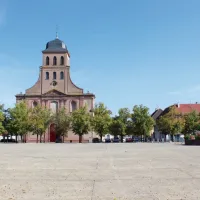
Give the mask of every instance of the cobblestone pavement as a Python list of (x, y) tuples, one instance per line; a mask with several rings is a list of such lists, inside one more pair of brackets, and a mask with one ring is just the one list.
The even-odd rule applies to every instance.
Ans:
[(122, 144), (0, 144), (0, 200), (7, 200), (84, 200), (119, 200), (181, 200), (195, 200), (200, 199), (200, 147), (196, 146), (187, 146), (175, 144), (157, 144), (126, 143)]

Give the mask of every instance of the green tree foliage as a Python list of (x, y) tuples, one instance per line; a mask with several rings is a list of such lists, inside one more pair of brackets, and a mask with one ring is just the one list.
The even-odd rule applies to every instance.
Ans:
[(7, 125), (7, 129), (10, 134), (16, 135), (16, 139), (17, 141), (17, 136), (20, 135), (23, 142), (26, 142), (26, 135), (30, 130), (30, 122), (29, 117), (30, 113), (26, 103), (25, 101), (20, 101), (22, 102), (17, 103), (14, 108), (8, 109), (9, 115), (9, 117)]
[(123, 142), (123, 138), (125, 135), (129, 135), (130, 133), (130, 125), (132, 125), (130, 121), (131, 117), (130, 110), (127, 108), (121, 108), (120, 110), (119, 108), (118, 114), (118, 118), (124, 125), (122, 126), (126, 128), (125, 129), (122, 133), (121, 131), (120, 137), (121, 135), (121, 142)]
[(118, 115), (119, 117), (122, 122), (127, 125), (129, 120), (131, 117), (130, 110), (127, 108), (121, 108), (120, 110), (119, 108)]
[(110, 126), (110, 131), (113, 135), (117, 136), (118, 135), (120, 136), (121, 142), (123, 142), (123, 138), (126, 134), (130, 132), (129, 130), (130, 126), (130, 120), (131, 116), (130, 111), (128, 108), (121, 108), (120, 110), (119, 108), (118, 115), (114, 117)]
[(102, 142), (102, 137), (106, 134), (107, 134), (109, 130), (109, 126), (111, 122), (111, 116), (110, 118), (111, 112), (111, 111), (107, 109), (103, 103), (98, 103), (100, 104), (96, 104), (94, 109), (93, 111), (94, 115), (91, 119), (91, 125), (93, 129), (100, 137), (100, 138)]
[(154, 124), (155, 123), (153, 119), (150, 115), (149, 112), (149, 108), (146, 107), (142, 105), (137, 106), (137, 105), (133, 107), (133, 112), (131, 116), (133, 124), (133, 129), (135, 134), (143, 136), (146, 141), (146, 137), (149, 136), (150, 132), (153, 128)]
[(63, 144), (64, 142), (64, 137), (67, 136), (69, 129), (70, 131), (71, 123), (71, 117), (67, 112), (65, 108), (61, 108), (63, 109), (58, 110), (58, 112), (53, 115), (53, 119), (52, 122), (55, 126), (55, 131), (57, 136), (61, 137), (62, 135), (63, 139)]
[(160, 131), (165, 134), (170, 134), (173, 142), (173, 136), (179, 133), (181, 133), (184, 127), (184, 122), (183, 118), (181, 114), (177, 112), (176, 108), (173, 106), (171, 107), (170, 107), (169, 111), (158, 119), (157, 121), (157, 125)]
[(200, 130), (200, 118), (199, 114), (195, 111), (192, 112), (184, 116), (185, 123), (183, 131), (184, 134), (196, 134), (194, 133), (198, 130)]
[(3, 111), (3, 105), (0, 105), (0, 135), (1, 135), (5, 133), (5, 126), (4, 128), (3, 123), (5, 119)]
[(123, 142), (123, 137), (125, 134), (126, 128), (126, 124), (118, 117), (114, 117), (112, 120), (112, 124), (111, 122), (110, 127), (109, 129), (111, 134), (115, 136), (119, 136), (119, 134), (121, 138), (121, 142)]
[(50, 124), (52, 120), (51, 114), (50, 110), (45, 108), (40, 105), (37, 105), (37, 106), (31, 109), (30, 112), (30, 122), (31, 132), (36, 135), (37, 135), (37, 144), (38, 142), (38, 136), (40, 136), (40, 144), (42, 141), (42, 135), (44, 135), (44, 142), (45, 140), (45, 132)]
[(79, 135), (79, 143), (82, 143), (82, 137), (84, 134), (88, 134), (88, 133), (91, 129), (90, 123), (91, 121), (91, 116), (88, 112), (86, 107), (82, 107), (72, 112), (72, 124), (71, 122), (72, 127), (72, 131), (77, 135)]

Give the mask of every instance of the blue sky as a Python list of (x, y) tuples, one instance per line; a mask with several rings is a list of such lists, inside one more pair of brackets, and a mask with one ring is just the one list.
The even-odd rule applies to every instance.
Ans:
[(37, 81), (42, 59), (41, 51), (45, 48), (47, 42), (55, 38), (56, 25), (59, 25), (59, 38), (65, 42), (71, 55), (71, 76), (74, 83), (88, 91), (95, 93), (97, 102), (104, 102), (108, 108), (112, 110), (114, 114), (123, 106), (132, 109), (133, 105), (142, 104), (149, 107), (152, 113), (156, 107), (164, 108), (175, 103), (192, 103), (200, 100), (200, 4), (200, 0), (100, 0), (56, 0), (37, 0), (31, 1), (17, 0), (1, 0), (0, 5), (0, 95), (0, 102), (7, 106), (13, 106), (15, 102), (15, 94), (23, 92)]

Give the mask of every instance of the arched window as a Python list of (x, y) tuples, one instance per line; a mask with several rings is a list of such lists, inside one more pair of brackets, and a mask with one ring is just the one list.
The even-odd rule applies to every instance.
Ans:
[(36, 101), (33, 102), (33, 107), (36, 107), (38, 104), (38, 102)]
[(57, 65), (57, 59), (54, 55), (53, 61), (53, 65)]
[(77, 103), (75, 101), (71, 101), (70, 110), (72, 112), (76, 110), (77, 108)]
[(54, 101), (50, 103), (50, 108), (53, 113), (56, 113), (58, 110), (58, 102)]
[(64, 72), (60, 72), (60, 79), (63, 80), (64, 78)]
[(46, 72), (46, 80), (49, 80), (49, 72)]
[(56, 77), (56, 72), (53, 72), (53, 78), (55, 81)]
[(60, 65), (64, 65), (64, 58), (65, 57), (61, 56), (60, 61)]
[(46, 60), (46, 65), (49, 65), (49, 57), (47, 55)]

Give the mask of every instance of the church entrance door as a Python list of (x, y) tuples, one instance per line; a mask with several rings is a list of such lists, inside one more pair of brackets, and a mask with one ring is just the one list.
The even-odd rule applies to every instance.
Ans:
[(50, 127), (50, 142), (55, 142), (56, 140), (56, 136), (54, 124), (51, 124)]

